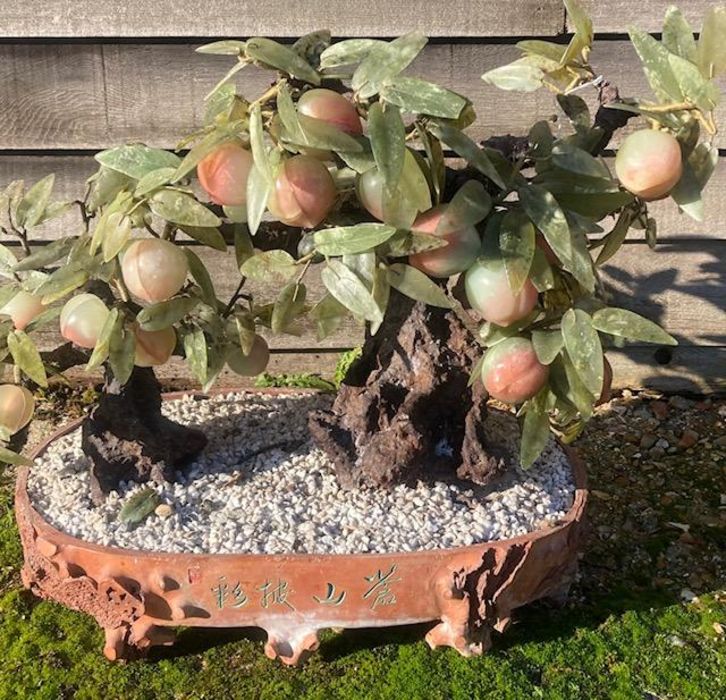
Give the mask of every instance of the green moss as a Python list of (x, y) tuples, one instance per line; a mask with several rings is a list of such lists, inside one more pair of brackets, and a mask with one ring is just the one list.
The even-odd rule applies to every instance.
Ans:
[(362, 354), (362, 347), (358, 347), (342, 353), (338, 361), (334, 374), (334, 383), (338, 388), (347, 374), (350, 367)]
[(331, 382), (316, 374), (309, 373), (287, 374), (280, 374), (276, 375), (264, 373), (257, 377), (255, 381), (255, 386), (262, 388), (290, 388), (313, 389), (330, 392), (335, 390), (335, 385)]

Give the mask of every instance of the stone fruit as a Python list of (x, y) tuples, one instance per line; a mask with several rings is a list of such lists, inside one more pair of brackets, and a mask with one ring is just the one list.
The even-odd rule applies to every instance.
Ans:
[(546, 382), (549, 374), (549, 367), (539, 362), (532, 344), (527, 338), (516, 337), (503, 340), (487, 350), (481, 371), (483, 383), (490, 396), (505, 403), (520, 403), (536, 395)]
[(201, 160), (197, 166), (197, 175), (201, 185), (214, 203), (226, 206), (240, 206), (246, 203), (247, 182), (249, 173), (253, 165), (253, 158), (251, 152), (238, 144), (229, 143), (220, 147)]
[(378, 169), (374, 167), (368, 170), (359, 177), (357, 181), (356, 189), (359, 200), (363, 206), (372, 216), (381, 221), (384, 219), (383, 206), (383, 176)]
[(259, 374), (264, 371), (268, 364), (270, 356), (268, 345), (262, 336), (256, 335), (249, 355), (244, 355), (239, 347), (234, 346), (228, 353), (226, 360), (231, 370), (240, 375), (245, 376), (254, 376)]
[(0, 424), (12, 434), (16, 433), (28, 424), (33, 415), (35, 403), (32, 393), (26, 388), (21, 386), (10, 384), (0, 385)]
[(647, 201), (659, 199), (667, 195), (680, 179), (682, 174), (682, 155), (680, 145), (675, 137), (666, 132), (645, 129), (633, 133), (625, 138), (616, 155), (615, 168), (618, 179), (627, 190)]
[(149, 303), (155, 303), (167, 300), (181, 289), (187, 276), (188, 266), (186, 257), (181, 249), (169, 241), (151, 238), (133, 241), (123, 255), (121, 267), (124, 282), (131, 293), (137, 298)]
[(171, 327), (155, 331), (147, 331), (135, 326), (134, 331), (136, 341), (135, 350), (135, 364), (140, 367), (148, 367), (162, 365), (168, 361), (176, 346), (177, 338), (176, 334), (173, 328)]
[(326, 216), (334, 205), (337, 193), (334, 181), (325, 165), (319, 160), (311, 156), (298, 155), (285, 160), (282, 164), (268, 202), (269, 211), (280, 221), (291, 226), (310, 228), (317, 226)]
[(528, 278), (518, 294), (513, 294), (508, 281), (504, 265), (502, 259), (478, 259), (468, 270), (465, 277), (465, 289), (467, 298), (472, 308), (479, 312), (485, 320), (500, 326), (507, 326), (525, 317), (532, 312), (537, 303), (537, 290)]
[(9, 315), (14, 325), (15, 329), (22, 330), (40, 314), (44, 311), (45, 307), (42, 303), (40, 297), (21, 290), (6, 303), (0, 310), (0, 315)]
[(479, 235), (475, 227), (469, 226), (437, 233), (437, 227), (448, 205), (439, 205), (419, 215), (412, 225), (412, 230), (436, 235), (447, 241), (448, 245), (438, 248), (414, 254), (409, 257), (410, 265), (433, 277), (440, 278), (448, 277), (468, 269), (475, 261), (480, 252), (481, 242)]
[(61, 335), (67, 340), (83, 348), (91, 349), (95, 347), (99, 335), (109, 314), (109, 310), (101, 299), (92, 294), (86, 293), (72, 297), (64, 306), (60, 316), (60, 325)]
[(341, 94), (329, 89), (313, 89), (304, 93), (297, 102), (298, 111), (305, 116), (323, 121), (337, 128), (343, 132), (354, 136), (361, 135), (363, 130), (360, 118), (354, 105)]

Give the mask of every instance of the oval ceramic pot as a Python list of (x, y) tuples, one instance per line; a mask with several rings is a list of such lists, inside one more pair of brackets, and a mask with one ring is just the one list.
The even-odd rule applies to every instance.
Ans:
[[(491, 630), (504, 631), (514, 609), (540, 598), (565, 596), (575, 573), (587, 497), (585, 472), (574, 452), (568, 449), (576, 486), (573, 504), (566, 516), (551, 527), (511, 539), (482, 543), (471, 546), (397, 553), (264, 555), (260, 554), (187, 554), (128, 550), (89, 543), (53, 528), (32, 506), (27, 491), (28, 468), (20, 469), (16, 492), (16, 514), (24, 551), (23, 583), (36, 594), (93, 615), (105, 631), (105, 655), (112, 660), (137, 656), (153, 645), (174, 643), (174, 626), (231, 627), (261, 627), (269, 634), (264, 653), (287, 664), (296, 664), (317, 647), (320, 629), (378, 627), (438, 621), (425, 637), (430, 646), (450, 645), (465, 656), (482, 653), (491, 646)], [(54, 440), (79, 426), (80, 420), (57, 432), (32, 455), (41, 455)]]

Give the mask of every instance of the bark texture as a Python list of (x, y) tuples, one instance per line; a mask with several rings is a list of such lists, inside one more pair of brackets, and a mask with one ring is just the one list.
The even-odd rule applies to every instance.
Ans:
[(383, 324), (376, 334), (367, 338), (360, 358), (351, 367), (330, 411), (316, 412), (310, 416), (310, 430), (317, 444), (332, 459), (339, 483), (346, 488), (361, 486), (385, 487), (400, 483), (413, 483), (418, 480), (459, 479), (485, 485), (504, 471), (507, 456), (502, 447), (488, 446), (485, 438), (486, 394), (480, 381), (467, 387), (472, 368), (480, 352), (470, 333), (453, 311), (428, 306), (393, 292)]
[(82, 430), (83, 451), (91, 461), (91, 497), (95, 503), (101, 502), (110, 491), (118, 489), (120, 481), (132, 480), (138, 483), (172, 481), (176, 469), (186, 463), (203, 449), (207, 441), (202, 432), (173, 422), (161, 414), (161, 389), (152, 369), (135, 367), (128, 382), (122, 387), (114, 378), (108, 377), (99, 402), (84, 422)]

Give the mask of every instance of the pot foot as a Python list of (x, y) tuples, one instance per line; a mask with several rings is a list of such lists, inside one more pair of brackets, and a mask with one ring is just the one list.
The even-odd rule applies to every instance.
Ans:
[(277, 658), (284, 664), (290, 666), (297, 666), (303, 664), (311, 654), (319, 648), (318, 630), (303, 629), (294, 632), (290, 635), (278, 632), (268, 631), (268, 638), (264, 650), (267, 657), (271, 659)]
[(461, 655), (465, 657), (478, 656), (491, 649), (491, 637), (488, 628), (478, 630), (476, 636), (471, 634), (467, 625), (454, 625), (443, 619), (439, 624), (428, 632), (425, 639), (430, 648), (434, 649), (441, 646), (448, 646), (453, 648)]

